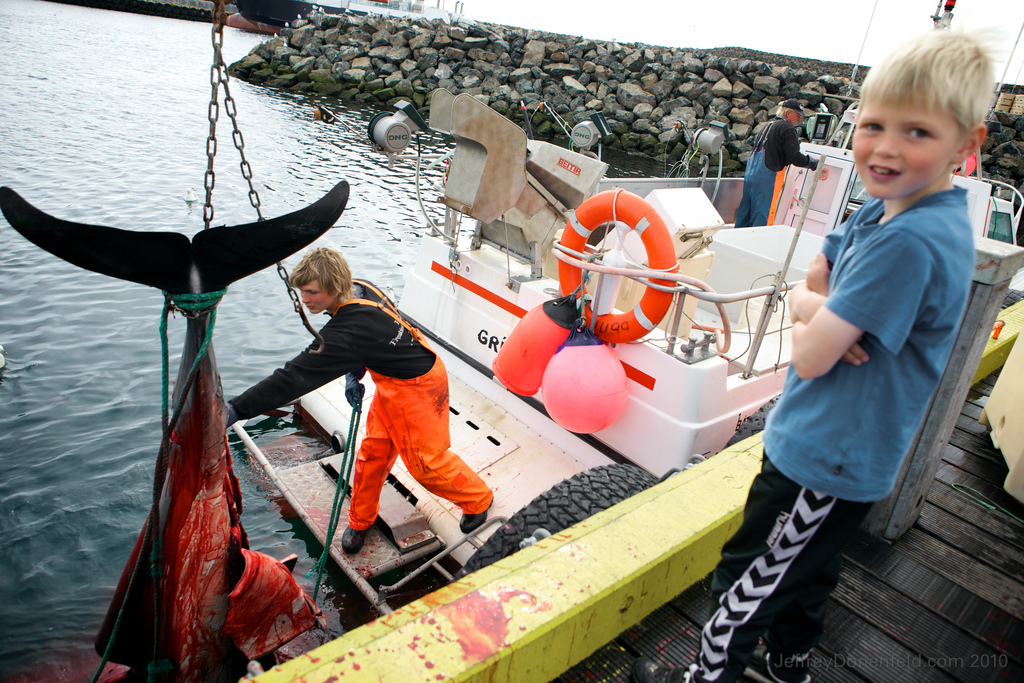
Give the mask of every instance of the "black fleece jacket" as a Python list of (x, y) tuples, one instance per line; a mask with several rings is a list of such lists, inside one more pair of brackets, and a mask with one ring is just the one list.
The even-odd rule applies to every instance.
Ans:
[(800, 152), (800, 145), (795, 128), (787, 120), (780, 118), (776, 118), (764, 127), (755, 140), (754, 147), (755, 151), (763, 148), (765, 155), (765, 167), (772, 172), (777, 172), (791, 164), (801, 167), (809, 168), (814, 166), (815, 162), (812, 158)]
[[(272, 374), (229, 402), (235, 409), (239, 419), (247, 419), (282, 406), (352, 371), (365, 367), (383, 375), (400, 379), (410, 379), (428, 373), (435, 361), (434, 353), (414, 339), (408, 331), (386, 312), (374, 305), (352, 304), (341, 306), (320, 331), (326, 343), (325, 352), (316, 356), (309, 352), (318, 345), (315, 341), (301, 353)], [(353, 281), (353, 298), (381, 301), (374, 291), (359, 281)]]

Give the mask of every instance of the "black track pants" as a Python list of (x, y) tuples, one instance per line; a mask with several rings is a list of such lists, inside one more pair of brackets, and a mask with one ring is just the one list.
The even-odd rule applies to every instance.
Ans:
[(742, 525), (725, 545), (713, 576), (712, 599), (719, 607), (704, 626), (696, 681), (723, 683), (735, 681), (744, 670), (760, 637), (768, 630), (766, 641), (773, 651), (784, 654), (808, 653), (822, 636), (827, 599), (838, 581), (843, 547), (869, 511), (871, 504), (846, 501), (801, 487), (777, 470), (765, 455), (761, 472), (754, 480), (746, 502)]

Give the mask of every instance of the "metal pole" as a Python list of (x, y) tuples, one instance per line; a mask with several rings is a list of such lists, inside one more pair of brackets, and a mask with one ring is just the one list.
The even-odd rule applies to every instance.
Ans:
[(877, 11), (878, 0), (875, 1), (865, 32), (864, 38), (853, 69), (851, 75), (847, 93), (848, 96), (852, 96), (855, 85), (856, 77), (866, 41), (870, 32), (870, 28), (876, 9)]
[(994, 113), (1001, 90), (1006, 78), (1006, 74), (1009, 68), (1024, 30), (1024, 22), (1022, 25), (1008, 59), (1001, 78), (995, 89), (989, 110), (989, 119), (993, 117)]
[(674, 313), (671, 333), (668, 337), (668, 347), (667, 352), (670, 356), (674, 353), (675, 345), (679, 339), (678, 333), (687, 291), (682, 291), (675, 296), (676, 306)]
[(824, 157), (820, 155), (817, 164), (810, 189), (804, 203), (799, 220), (796, 226), (789, 250), (781, 270), (778, 274), (773, 292), (767, 297), (763, 306), (756, 333), (749, 352), (742, 379), (750, 378), (756, 357), (766, 332), (770, 316), (781, 294), (784, 281), (798, 242), (811, 203), (824, 166)]

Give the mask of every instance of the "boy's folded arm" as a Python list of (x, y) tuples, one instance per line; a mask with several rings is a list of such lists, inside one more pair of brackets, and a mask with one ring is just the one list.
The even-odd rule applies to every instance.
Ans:
[(799, 321), (794, 322), (792, 337), (793, 338), (792, 367), (802, 379), (811, 379), (825, 374), (840, 360), (858, 365), (870, 360), (858, 343), (864, 331), (832, 312), (822, 304), (807, 322)]
[(808, 269), (805, 281), (807, 288), (812, 292), (819, 294), (823, 296), (827, 296), (829, 291), (829, 279), (832, 265), (824, 253), (820, 252), (813, 257)]

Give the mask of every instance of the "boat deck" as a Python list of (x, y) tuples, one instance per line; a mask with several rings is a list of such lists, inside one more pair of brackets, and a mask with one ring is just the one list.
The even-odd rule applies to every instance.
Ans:
[[(846, 548), (840, 581), (828, 604), (825, 636), (812, 657), (814, 681), (943, 682), (1024, 681), (1024, 521), (1024, 507), (1001, 488), (1008, 468), (978, 418), (999, 372), (976, 384), (964, 405), (919, 520), (910, 531), (892, 545), (860, 532)], [(699, 647), (700, 631), (710, 613), (709, 576), (690, 588), (557, 679), (559, 683), (628, 681), (630, 665), (639, 654), (682, 667), (692, 661)], [(972, 499), (976, 491), (984, 502)]]

